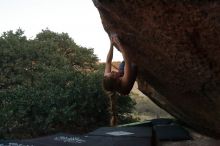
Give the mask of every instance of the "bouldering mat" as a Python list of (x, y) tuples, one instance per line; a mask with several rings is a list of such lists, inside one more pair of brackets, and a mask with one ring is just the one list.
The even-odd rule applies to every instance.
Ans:
[(179, 125), (175, 124), (171, 124), (169, 125), (157, 125), (153, 126), (153, 130), (155, 134), (156, 137), (161, 141), (174, 141), (187, 140), (191, 140), (192, 138), (189, 133), (189, 132)]
[[(143, 132), (145, 130), (139, 131), (142, 129), (128, 128), (110, 128), (104, 127), (106, 128), (101, 128), (94, 131), (94, 133), (90, 133), (85, 135), (75, 135), (60, 133), (58, 134), (45, 137), (38, 138), (25, 140), (15, 141), (1, 141), (0, 146), (136, 146), (134, 145), (143, 146), (150, 146), (152, 145), (151, 136), (150, 130), (147, 130), (145, 135)], [(113, 135), (109, 134), (105, 134), (105, 132), (113, 132)], [(114, 131), (117, 136), (114, 136)], [(137, 133), (140, 132), (140, 134)], [(118, 136), (117, 134), (118, 131)]]
[(126, 124), (116, 126), (118, 127), (152, 127), (152, 121), (150, 120), (145, 120), (147, 121), (137, 122)]
[(156, 118), (158, 119), (153, 119), (151, 120), (152, 126), (161, 125), (166, 125), (173, 124), (175, 121), (173, 119), (165, 118)]
[(109, 136), (126, 137), (137, 137), (142, 138), (146, 137), (151, 138), (152, 136), (152, 128), (150, 127), (103, 127), (101, 128), (100, 128), (92, 132), (88, 133), (88, 135), (97, 136)]
[(182, 127), (176, 123), (171, 119), (155, 119), (153, 120), (139, 123), (131, 124), (127, 126), (122, 125), (118, 127), (102, 127), (95, 130), (94, 131), (84, 135), (75, 135), (60, 133), (54, 135), (43, 137), (31, 139), (23, 140), (0, 141), (0, 146), (137, 146), (150, 146), (155, 143), (155, 139), (162, 141), (172, 141), (185, 140), (192, 139), (189, 133)]

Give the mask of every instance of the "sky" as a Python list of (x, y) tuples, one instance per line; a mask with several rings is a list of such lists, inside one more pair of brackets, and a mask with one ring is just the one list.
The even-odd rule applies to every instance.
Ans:
[[(20, 28), (25, 31), (25, 35), (29, 38), (35, 38), (36, 34), (47, 28), (52, 31), (60, 33), (63, 32), (68, 33), (71, 38), (80, 46), (90, 48), (94, 48), (94, 53), (97, 55), (101, 62), (105, 61), (110, 46), (110, 42), (107, 34), (104, 30), (101, 21), (100, 16), (98, 11), (91, 0), (0, 0), (0, 34), (6, 31), (12, 30), (16, 30)], [(122, 56), (118, 51), (114, 51), (113, 61), (122, 61)]]

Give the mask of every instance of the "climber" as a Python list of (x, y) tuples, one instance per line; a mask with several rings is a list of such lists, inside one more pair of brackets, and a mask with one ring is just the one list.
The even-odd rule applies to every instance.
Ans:
[[(110, 91), (115, 91), (121, 94), (125, 95), (129, 94), (131, 90), (136, 79), (137, 71), (137, 67), (131, 61), (129, 57), (128, 59), (128, 52), (120, 42), (116, 34), (111, 34), (110, 37), (111, 42), (110, 47), (110, 49), (107, 56), (105, 69), (103, 83), (105, 90)], [(111, 66), (113, 55), (113, 46), (114, 46), (121, 52), (124, 59), (124, 61), (120, 64), (118, 72), (114, 71), (111, 71)]]
[[(110, 49), (107, 56), (105, 69), (103, 83), (103, 87), (107, 90), (107, 94), (110, 100), (110, 106), (109, 111), (111, 116), (110, 123), (111, 126), (117, 126), (118, 120), (117, 99), (118, 95), (117, 93), (125, 95), (129, 94), (132, 88), (136, 78), (137, 71), (137, 67), (133, 64), (131, 62), (129, 58), (128, 57), (127, 52), (124, 48), (120, 43), (118, 38), (116, 34), (111, 34), (110, 37), (111, 42)], [(119, 70), (117, 72), (115, 71), (111, 71), (113, 54), (113, 46), (114, 46), (121, 52), (124, 59), (119, 66)]]

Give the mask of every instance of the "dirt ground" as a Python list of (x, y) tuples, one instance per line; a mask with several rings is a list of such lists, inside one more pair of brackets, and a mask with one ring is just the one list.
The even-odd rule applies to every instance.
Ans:
[[(135, 108), (133, 112), (133, 117), (138, 119), (141, 121), (149, 120), (157, 118), (175, 118), (168, 113), (164, 110), (159, 107), (155, 104), (146, 96), (141, 92), (138, 89), (137, 83), (136, 82), (130, 94), (131, 98), (136, 102)], [(202, 135), (196, 132), (191, 129), (188, 129), (193, 139), (194, 140), (189, 140), (177, 142), (159, 142), (158, 146), (220, 146), (220, 140), (213, 139), (213, 138)]]
[(171, 115), (164, 110), (159, 107), (155, 104), (145, 95), (140, 91), (138, 89), (137, 83), (135, 83), (133, 88), (130, 94), (131, 98), (136, 102), (135, 108), (133, 112), (133, 116), (134, 118), (138, 118), (140, 121), (149, 120), (157, 118), (174, 118)]

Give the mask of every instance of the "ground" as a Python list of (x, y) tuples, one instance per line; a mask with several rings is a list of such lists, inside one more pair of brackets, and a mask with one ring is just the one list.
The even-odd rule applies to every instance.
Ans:
[[(133, 116), (134, 118), (138, 118), (140, 121), (149, 120), (156, 118), (175, 118), (168, 113), (159, 107), (155, 104), (145, 95), (141, 93), (138, 89), (137, 83), (136, 82), (130, 94), (131, 98), (136, 102), (135, 108), (133, 112)], [(176, 142), (160, 142), (159, 146), (220, 146), (220, 140), (217, 140), (198, 133), (192, 130), (187, 128), (193, 138), (193, 140), (182, 141)]]
[(130, 94), (131, 98), (136, 102), (135, 108), (133, 112), (133, 113), (134, 118), (138, 118), (141, 120), (139, 121), (150, 120), (156, 118), (173, 118), (170, 114), (165, 111), (152, 102), (148, 97), (138, 90), (138, 88), (137, 83), (135, 83), (133, 88)]

